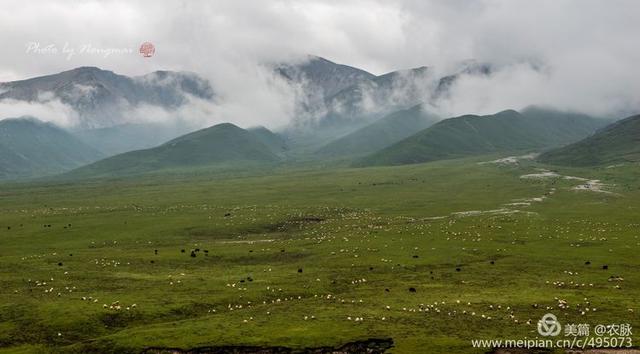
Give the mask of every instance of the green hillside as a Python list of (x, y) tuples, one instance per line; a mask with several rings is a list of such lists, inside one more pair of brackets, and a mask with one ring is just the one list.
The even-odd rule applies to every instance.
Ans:
[(85, 144), (66, 131), (52, 124), (42, 122), (34, 118), (26, 117), (7, 119), (0, 121), (0, 180), (36, 177), (63, 172), (94, 161), (102, 157), (101, 153)]
[(254, 134), (248, 131), (229, 123), (224, 123), (181, 136), (154, 148), (129, 152), (111, 157), (81, 168), (71, 172), (70, 175), (79, 177), (112, 176), (142, 173), (176, 168), (205, 166), (219, 164), (234, 164), (250, 162), (273, 162), (280, 158)]
[(271, 151), (277, 154), (281, 154), (287, 151), (289, 148), (284, 138), (280, 135), (262, 126), (246, 129), (258, 138), (258, 140), (265, 145), (270, 148)]
[(359, 166), (380, 165), (396, 165), (417, 163), (489, 153), (536, 150), (559, 146), (574, 142), (591, 134), (604, 123), (589, 116), (545, 110), (537, 108), (529, 108), (522, 113), (512, 110), (508, 110), (487, 116), (467, 115), (444, 120), (406, 139), (364, 158), (355, 164)]
[(163, 123), (138, 123), (136, 124), (124, 124), (101, 128), (74, 131), (74, 135), (87, 144), (102, 152), (105, 156), (111, 156), (131, 151), (152, 148), (191, 131), (188, 127), (179, 124)]
[(374, 152), (391, 145), (415, 133), (428, 127), (436, 121), (437, 117), (423, 111), (421, 105), (417, 105), (411, 108), (395, 112), (388, 115), (363, 128), (331, 142), (317, 151), (317, 154), (324, 156), (338, 156), (361, 155)]
[(589, 166), (629, 162), (636, 162), (640, 161), (640, 115), (636, 115), (614, 123), (599, 131), (593, 135), (573, 144), (554, 150), (548, 152), (540, 156), (539, 160), (546, 163), (563, 165), (578, 166)]

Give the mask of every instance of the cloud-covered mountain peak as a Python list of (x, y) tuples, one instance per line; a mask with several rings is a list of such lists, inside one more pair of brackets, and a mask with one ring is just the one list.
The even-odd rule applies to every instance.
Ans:
[(160, 109), (171, 110), (187, 104), (190, 96), (206, 100), (212, 100), (214, 96), (213, 88), (207, 80), (193, 73), (187, 72), (157, 71), (143, 76), (131, 77), (94, 67), (81, 67), (55, 74), (0, 84), (0, 103), (23, 105), (28, 111), (30, 107), (24, 104), (37, 105), (61, 106), (67, 110), (63, 114), (75, 117), (66, 117), (67, 125), (82, 128), (106, 127), (129, 122), (131, 111), (143, 106), (154, 106)]

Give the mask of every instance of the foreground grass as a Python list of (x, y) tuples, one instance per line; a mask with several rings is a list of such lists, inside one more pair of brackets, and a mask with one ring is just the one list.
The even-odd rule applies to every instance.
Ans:
[[(358, 339), (391, 337), (395, 342), (394, 353), (434, 353), (473, 352), (470, 339), (536, 337), (535, 322), (546, 312), (554, 312), (562, 323), (638, 323), (640, 225), (638, 219), (640, 203), (640, 168), (631, 166), (594, 170), (566, 169), (560, 174), (602, 179), (615, 194), (571, 190), (580, 181), (557, 178), (519, 178), (541, 167), (525, 162), (515, 165), (478, 164), (479, 158), (391, 168), (275, 170), (266, 175), (218, 176), (202, 173), (74, 183), (66, 182), (0, 186), (0, 353), (62, 352), (135, 353), (149, 346), (190, 348), (206, 345), (279, 345), (299, 348), (341, 344)], [(558, 309), (558, 299), (568, 300), (569, 309)], [(608, 281), (613, 274), (625, 280)]]

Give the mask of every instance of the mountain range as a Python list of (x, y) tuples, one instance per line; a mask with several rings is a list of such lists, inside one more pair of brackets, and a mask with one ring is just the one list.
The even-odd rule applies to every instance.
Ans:
[(462, 75), (479, 76), (491, 75), (492, 65), (466, 60), (450, 73), (439, 76), (435, 70), (425, 66), (395, 71), (380, 75), (375, 75), (357, 68), (335, 63), (320, 57), (310, 56), (300, 63), (276, 66), (276, 71), (287, 80), (301, 87), (303, 92), (302, 103), (291, 125), (292, 130), (304, 130), (310, 127), (317, 133), (322, 129), (330, 130), (335, 135), (337, 125), (347, 127), (341, 133), (349, 133), (348, 129), (355, 130), (390, 113), (403, 109), (407, 109), (419, 104), (438, 105), (439, 99), (446, 97), (451, 87)]
[[(408, 109), (398, 111), (348, 135), (336, 139), (317, 150), (303, 155), (312, 160), (353, 160), (354, 166), (395, 165), (418, 163), (492, 153), (509, 153), (546, 150), (573, 143), (592, 134), (607, 122), (589, 116), (532, 107), (520, 112), (509, 110), (486, 116), (468, 115), (441, 120), (425, 111), (418, 105)], [(259, 163), (273, 163), (291, 161), (290, 154), (301, 153), (290, 146), (286, 137), (262, 127), (243, 129), (227, 122), (183, 135), (151, 148), (126, 152), (97, 161), (103, 154), (72, 134), (50, 123), (44, 123), (32, 118), (3, 120), (0, 124), (0, 179), (35, 177), (73, 170), (67, 176), (87, 177), (129, 175), (166, 170), (211, 166), (242, 166)], [(632, 117), (603, 130), (589, 139), (600, 141), (599, 135), (616, 137), (625, 132), (626, 139), (620, 139), (621, 146), (633, 146), (627, 155), (627, 160), (637, 157), (637, 136), (631, 128), (636, 128), (639, 120)], [(543, 161), (558, 154), (553, 151), (542, 156)], [(570, 146), (558, 152), (572, 151)]]
[(12, 82), (0, 83), (0, 101), (12, 100), (33, 103), (44, 103), (57, 100), (73, 109), (79, 115), (75, 128), (86, 129), (108, 127), (121, 124), (131, 123), (128, 116), (132, 110), (144, 105), (161, 107), (170, 110), (186, 104), (189, 96), (210, 100), (214, 99), (214, 92), (209, 82), (193, 73), (185, 72), (158, 71), (142, 76), (130, 77), (94, 67), (82, 67), (55, 74)]
[[(332, 136), (346, 134), (390, 113), (424, 103), (437, 106), (439, 98), (446, 97), (448, 90), (461, 75), (489, 75), (492, 71), (491, 65), (472, 61), (463, 62), (454, 70), (441, 76), (434, 70), (425, 66), (375, 75), (357, 68), (333, 62), (317, 56), (309, 56), (301, 60), (271, 65), (273, 72), (284, 80), (300, 88), (295, 117), (288, 128), (313, 129), (329, 129)], [(140, 125), (145, 121), (154, 121), (154, 110), (145, 108), (160, 108), (170, 113), (196, 99), (215, 102), (216, 96), (213, 83), (197, 74), (188, 72), (156, 71), (145, 75), (130, 77), (94, 67), (81, 67), (55, 74), (16, 81), (0, 83), (0, 102), (50, 103), (58, 102), (70, 108), (77, 116), (72, 119), (70, 127), (76, 130), (90, 130), (123, 125)]]
[(450, 74), (439, 76), (430, 68), (422, 67), (377, 75), (318, 57), (309, 57), (303, 61), (273, 66), (274, 72), (292, 84), (299, 86), (304, 97), (297, 120), (275, 133), (262, 126), (244, 129), (231, 124), (220, 124), (193, 132), (185, 124), (145, 123), (130, 122), (126, 116), (132, 107), (156, 106), (171, 111), (189, 103), (191, 99), (216, 100), (213, 86), (205, 79), (193, 73), (161, 71), (137, 77), (129, 77), (92, 67), (83, 67), (52, 75), (0, 84), (0, 100), (35, 102), (58, 100), (71, 107), (78, 113), (79, 125), (64, 128), (29, 117), (0, 120), (0, 179), (22, 179), (67, 172), (74, 176), (99, 176), (132, 174), (193, 167), (305, 161), (353, 161), (353, 166), (399, 165), (493, 153), (553, 150), (540, 156), (541, 162), (572, 165), (593, 165), (623, 161), (636, 161), (638, 154), (638, 117), (632, 117), (600, 130), (607, 122), (586, 115), (532, 107), (520, 112), (509, 110), (486, 116), (468, 115), (446, 119), (437, 116), (431, 111), (463, 75), (492, 75), (493, 66), (471, 61), (462, 64)]

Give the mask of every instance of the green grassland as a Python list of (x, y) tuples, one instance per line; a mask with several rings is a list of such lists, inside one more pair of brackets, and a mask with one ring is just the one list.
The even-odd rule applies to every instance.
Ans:
[[(560, 174), (601, 180), (610, 193), (571, 189), (583, 181), (560, 178), (520, 178), (544, 166), (526, 160), (515, 164), (478, 164), (498, 157), (483, 156), (475, 158), (396, 167), (354, 168), (275, 167), (267, 173), (179, 173), (106, 180), (44, 182), (0, 185), (0, 353), (138, 353), (148, 346), (188, 348), (211, 345), (246, 345), (304, 347), (333, 346), (368, 338), (392, 338), (395, 344), (390, 353), (483, 353), (489, 349), (472, 349), (470, 339), (537, 337), (536, 322), (547, 311), (556, 314), (562, 323), (630, 323), (635, 327), (634, 340), (638, 341), (640, 301), (640, 168), (635, 164), (602, 169), (552, 168)], [(568, 308), (558, 308), (558, 299), (567, 300)], [(625, 280), (608, 281), (612, 275)]]

